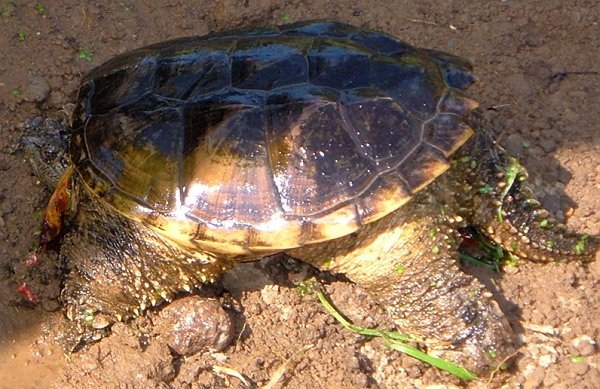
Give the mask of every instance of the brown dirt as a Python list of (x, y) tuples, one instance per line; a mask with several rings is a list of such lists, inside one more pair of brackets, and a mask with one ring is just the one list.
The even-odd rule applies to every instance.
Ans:
[[(600, 83), (598, 55), (600, 51), (600, 6), (595, 0), (397, 1), (384, 0), (290, 1), (184, 0), (163, 2), (131, 1), (101, 3), (43, 0), (43, 16), (33, 2), (5, 1), (0, 7), (0, 128), (0, 388), (76, 387), (81, 388), (175, 388), (244, 387), (240, 380), (226, 373), (225, 367), (240, 372), (253, 388), (264, 386), (286, 360), (304, 346), (314, 345), (289, 366), (276, 388), (406, 388), (462, 386), (460, 381), (412, 359), (386, 349), (378, 339), (368, 341), (343, 329), (316, 301), (304, 301), (291, 285), (312, 269), (302, 268), (300, 274), (281, 258), (248, 265), (224, 281), (232, 295), (238, 336), (234, 346), (224, 351), (175, 360), (160, 339), (147, 331), (153, 315), (139, 320), (135, 327), (114, 326), (113, 335), (83, 352), (65, 356), (42, 333), (40, 323), (59, 323), (64, 319), (55, 302), (58, 289), (56, 264), (46, 261), (41, 268), (27, 268), (26, 258), (37, 246), (41, 213), (50, 194), (37, 181), (17, 144), (22, 132), (17, 125), (28, 118), (53, 116), (72, 98), (82, 74), (120, 52), (178, 36), (205, 34), (211, 30), (249, 25), (322, 18), (331, 18), (384, 31), (419, 46), (449, 51), (472, 60), (482, 81), (470, 91), (500, 134), (500, 143), (524, 163), (543, 204), (578, 229), (600, 234), (600, 196), (596, 195), (600, 184)], [(504, 273), (495, 286), (504, 309), (525, 343), (512, 370), (497, 377), (490, 387), (528, 388), (600, 388), (600, 355), (594, 342), (600, 340), (600, 295), (596, 292), (600, 278), (600, 260), (587, 267), (578, 263), (541, 266), (520, 261), (518, 267)], [(362, 291), (350, 284), (322, 274), (333, 301), (352, 319), (365, 326), (388, 325), (387, 318)], [(30, 285), (39, 304), (32, 304), (16, 290), (24, 281)], [(92, 56), (90, 63), (77, 55), (87, 49)], [(469, 387), (484, 387), (487, 382), (476, 382)]]

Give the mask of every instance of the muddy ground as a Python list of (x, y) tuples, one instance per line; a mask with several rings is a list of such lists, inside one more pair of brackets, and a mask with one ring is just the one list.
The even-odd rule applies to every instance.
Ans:
[[(313, 299), (303, 299), (293, 285), (314, 270), (293, 265), (280, 258), (249, 265), (224, 281), (231, 295), (232, 314), (236, 321), (236, 341), (226, 351), (175, 359), (159, 337), (152, 337), (153, 313), (134, 327), (115, 325), (114, 334), (86, 351), (65, 355), (46, 334), (64, 318), (56, 299), (59, 289), (55, 264), (45, 262), (40, 268), (28, 267), (27, 258), (37, 247), (41, 215), (50, 193), (38, 182), (18, 143), (23, 131), (19, 125), (28, 118), (56, 116), (71, 99), (83, 74), (118, 53), (166, 39), (241, 26), (284, 23), (306, 19), (330, 18), (390, 33), (416, 45), (448, 51), (471, 59), (482, 81), (468, 92), (479, 101), (502, 145), (528, 168), (532, 185), (544, 205), (573, 227), (600, 234), (600, 137), (600, 29), (600, 6), (596, 0), (497, 0), (401, 1), (387, 0), (293, 1), (211, 0), (81, 2), (44, 0), (40, 3), (8, 0), (0, 5), (0, 237), (0, 388), (155, 388), (241, 388), (245, 385), (225, 369), (240, 372), (251, 388), (264, 386), (287, 359), (304, 346), (313, 346), (295, 358), (276, 385), (280, 388), (406, 388), (437, 387), (580, 388), (600, 388), (599, 353), (595, 342), (600, 340), (600, 260), (587, 266), (579, 263), (538, 265), (522, 262), (500, 274), (483, 274), (495, 281), (500, 303), (524, 344), (512, 368), (487, 382), (464, 383), (422, 363), (386, 349), (380, 340), (367, 340), (344, 329)], [(333, 276), (320, 274), (330, 298), (353, 320), (365, 326), (389, 326), (389, 321), (367, 295), (353, 285)], [(32, 286), (36, 305), (16, 290), (25, 282)]]

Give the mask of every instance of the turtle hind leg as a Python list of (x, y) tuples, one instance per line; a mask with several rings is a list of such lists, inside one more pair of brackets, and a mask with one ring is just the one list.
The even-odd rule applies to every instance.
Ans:
[(313, 245), (289, 251), (290, 255), (312, 264), (321, 269), (345, 274), (352, 280), (371, 293), (393, 318), (400, 331), (426, 343), (429, 353), (454, 362), (480, 375), (488, 375), (515, 351), (515, 336), (508, 322), (489, 292), (478, 280), (462, 271), (458, 263), (456, 250), (461, 238), (455, 230), (440, 224), (439, 207), (427, 201), (429, 195), (426, 189), (423, 194), (418, 194), (416, 199), (392, 214), (366, 226), (354, 234), (320, 245)]

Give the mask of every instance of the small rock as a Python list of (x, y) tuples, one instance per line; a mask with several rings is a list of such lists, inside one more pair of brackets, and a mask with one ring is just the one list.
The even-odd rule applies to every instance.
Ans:
[(574, 362), (572, 365), (572, 369), (575, 373), (579, 375), (583, 375), (587, 373), (589, 369), (589, 366), (587, 362), (583, 361), (581, 362)]
[(525, 139), (518, 133), (513, 133), (506, 138), (503, 142), (503, 145), (509, 154), (517, 158), (523, 158), (525, 151), (525, 146), (527, 143)]
[(25, 96), (25, 100), (36, 102), (40, 102), (46, 99), (50, 91), (50, 87), (47, 81), (43, 78), (39, 76), (31, 76), (28, 81)]
[(556, 358), (555, 355), (551, 354), (545, 354), (547, 355), (543, 355), (539, 358), (539, 362), (540, 366), (545, 367), (547, 367), (554, 363)]
[(179, 355), (189, 356), (202, 351), (222, 350), (228, 346), (233, 338), (234, 332), (233, 322), (217, 300), (204, 298), (197, 296), (191, 296), (174, 301), (160, 312), (156, 330), (162, 335), (169, 346)]
[(544, 386), (547, 387), (554, 387), (552, 386), (559, 382), (560, 382), (560, 378), (555, 374), (554, 373), (550, 373), (545, 375), (545, 379), (543, 381)]
[(538, 367), (530, 374), (526, 377), (526, 380), (523, 386), (524, 389), (535, 389), (539, 388), (543, 381), (545, 376), (545, 369), (542, 367)]
[(583, 335), (578, 337), (577, 337), (571, 341), (572, 347), (573, 345), (574, 350), (571, 350), (573, 354), (581, 356), (588, 356), (592, 355), (596, 352), (595, 341), (591, 339), (588, 335)]
[(546, 152), (551, 152), (555, 150), (557, 146), (556, 142), (554, 139), (550, 138), (544, 138), (539, 141), (539, 143), (540, 147)]

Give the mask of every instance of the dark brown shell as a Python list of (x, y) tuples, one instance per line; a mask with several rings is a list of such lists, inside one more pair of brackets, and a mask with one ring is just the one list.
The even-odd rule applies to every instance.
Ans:
[(127, 216), (149, 223), (166, 236), (185, 245), (230, 255), (275, 251), (341, 237), (397, 209), (449, 167), (448, 157), (473, 134), (462, 118), (476, 105), (460, 93), (475, 80), (467, 60), (443, 53), (415, 48), (388, 35), (333, 22), (313, 22), (256, 30), (236, 31), (196, 38), (185, 38), (154, 45), (121, 55), (92, 71), (81, 83), (70, 152), (78, 174), (92, 191)]

